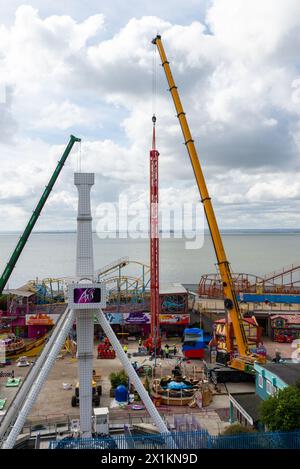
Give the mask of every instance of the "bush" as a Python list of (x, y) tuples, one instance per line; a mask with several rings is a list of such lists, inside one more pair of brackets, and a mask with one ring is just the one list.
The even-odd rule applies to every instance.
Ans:
[(112, 372), (109, 376), (112, 388), (115, 389), (120, 385), (124, 385), (127, 386), (128, 384), (128, 378), (124, 370), (119, 371), (121, 372)]
[(237, 424), (233, 424), (226, 428), (221, 434), (223, 436), (229, 436), (242, 434), (247, 433), (252, 433), (256, 432), (256, 430), (252, 428), (244, 426), (240, 424), (236, 423)]
[(296, 386), (290, 386), (278, 391), (277, 394), (262, 402), (260, 408), (260, 416), (262, 423), (264, 423), (270, 431), (290, 431), (300, 429), (300, 388), (298, 382)]

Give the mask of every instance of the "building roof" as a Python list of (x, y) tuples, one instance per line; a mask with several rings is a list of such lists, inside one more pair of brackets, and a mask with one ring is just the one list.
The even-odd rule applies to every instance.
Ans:
[[(245, 317), (244, 316), (243, 321), (258, 327), (258, 325), (255, 319), (256, 318), (251, 318)], [(225, 318), (220, 318), (222, 319), (215, 320), (214, 323), (219, 324), (224, 324), (225, 322)], [(229, 324), (230, 323), (232, 322), (229, 315), (228, 320)]]
[(286, 362), (281, 363), (271, 363), (260, 366), (264, 368), (278, 377), (285, 383), (288, 385), (295, 385), (298, 380), (300, 380), (300, 363)]
[(99, 408), (95, 408), (93, 409), (94, 415), (105, 415), (109, 414), (109, 409), (106, 407), (103, 407)]
[(291, 324), (300, 324), (300, 314), (293, 314), (295, 315), (287, 314), (276, 314), (278, 315), (273, 315), (269, 318), (272, 320), (279, 318), (285, 319), (286, 320)]
[(186, 289), (182, 284), (178, 283), (160, 283), (159, 287), (159, 291), (160, 295), (169, 294), (187, 294), (187, 290)]
[(36, 294), (32, 291), (28, 288), (28, 285), (24, 285), (16, 289), (7, 289), (2, 293), (23, 297), (30, 297)]
[(259, 407), (261, 402), (262, 402), (260, 398), (254, 393), (238, 393), (229, 395), (230, 400), (235, 406), (235, 407), (239, 409), (247, 419), (253, 424), (259, 420)]

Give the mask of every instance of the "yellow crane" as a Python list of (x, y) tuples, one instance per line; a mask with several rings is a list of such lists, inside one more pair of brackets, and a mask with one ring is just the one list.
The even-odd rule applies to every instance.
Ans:
[(196, 149), (182, 105), (171, 71), (169, 63), (166, 56), (160, 35), (158, 35), (151, 41), (157, 47), (165, 74), (168, 82), (169, 88), (175, 107), (184, 138), (184, 142), (188, 152), (193, 169), (200, 194), (213, 243), (217, 259), (217, 262), (221, 277), (224, 291), (224, 303), (225, 309), (230, 316), (232, 323), (238, 349), (239, 357), (232, 357), (228, 365), (233, 368), (250, 373), (254, 373), (254, 369), (253, 365), (255, 361), (264, 362), (264, 358), (250, 352), (243, 324), (243, 317), (240, 310), (236, 294), (234, 289), (230, 266), (225, 251), (214, 211)]

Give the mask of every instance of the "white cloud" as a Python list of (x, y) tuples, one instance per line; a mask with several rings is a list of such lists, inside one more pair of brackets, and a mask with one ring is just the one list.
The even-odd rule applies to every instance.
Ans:
[(87, 40), (95, 35), (98, 30), (102, 28), (104, 19), (102, 15), (96, 15), (89, 18), (81, 24), (77, 24), (70, 16), (52, 16), (42, 20), (39, 16), (37, 10), (27, 5), (22, 5), (16, 11), (15, 23), (11, 29), (2, 30), (2, 34), (8, 38), (2, 47), (2, 52), (5, 56), (4, 64), (9, 78), (15, 83), (19, 92), (28, 92), (28, 87), (32, 91), (46, 87), (44, 80), (60, 80), (70, 71), (65, 61), (70, 54), (79, 53), (85, 46)]
[(42, 108), (40, 118), (35, 124), (37, 128), (53, 128), (51, 129), (59, 128), (64, 130), (69, 128), (75, 125), (87, 126), (91, 121), (91, 116), (88, 110), (81, 108), (67, 100), (61, 103), (52, 103)]
[[(37, 10), (27, 5), (19, 6), (12, 26), (0, 26), (0, 56), (1, 80), (10, 87), (11, 97), (0, 119), (2, 156), (6, 167), (0, 176), (0, 197), (5, 206), (17, 207), (24, 213), (29, 214), (43, 186), (51, 174), (71, 132), (82, 136), (82, 170), (98, 172), (97, 185), (94, 190), (95, 205), (102, 201), (114, 201), (122, 190), (137, 204), (147, 199), (149, 156), (151, 137), (153, 50), (151, 40), (158, 30), (163, 36), (165, 47), (207, 178), (210, 191), (223, 225), (247, 224), (257, 219), (256, 227), (263, 223), (261, 214), (264, 207), (268, 209), (268, 223), (276, 224), (285, 217), (288, 224), (298, 223), (299, 219), (292, 210), (299, 198), (299, 186), (296, 180), (300, 170), (298, 161), (300, 144), (299, 85), (300, 6), (297, 0), (231, 1), (231, 8), (225, 0), (214, 0), (207, 13), (207, 25), (195, 16), (194, 21), (175, 24), (168, 17), (146, 16), (131, 19), (115, 33), (109, 34), (109, 25), (100, 11), (78, 22), (70, 15), (41, 16)], [(161, 200), (186, 200), (199, 197), (179, 126), (163, 72), (157, 57), (157, 94), (155, 110), (157, 115), (157, 143), (160, 155)], [(51, 222), (71, 224), (76, 196), (71, 172), (79, 166), (76, 154), (72, 154), (60, 177), (41, 223), (54, 228)], [(3, 228), (17, 223), (9, 216)], [(279, 206), (285, 207), (279, 218), (277, 210)], [(61, 218), (54, 218), (59, 205)]]
[(288, 34), (299, 28), (299, 2), (296, 0), (266, 0), (262, 1), (258, 0), (245, 1), (233, 0), (230, 1), (230, 8), (227, 0), (215, 0), (208, 12), (207, 17), (208, 22), (213, 33), (231, 56), (242, 56), (248, 60), (258, 63), (267, 60), (270, 55), (277, 53), (282, 45), (288, 45), (290, 38), (287, 38)]

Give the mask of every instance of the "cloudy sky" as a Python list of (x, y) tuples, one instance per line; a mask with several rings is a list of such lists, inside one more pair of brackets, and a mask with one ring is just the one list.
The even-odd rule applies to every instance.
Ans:
[[(300, 228), (300, 0), (151, 0), (64, 0), (32, 0), (28, 2), (13, 0), (0, 3), (0, 152), (1, 158), (0, 187), (1, 209), (0, 230), (18, 230), (23, 228), (72, 133), (82, 138), (81, 153), (81, 170), (96, 172), (96, 183), (93, 193), (94, 214), (98, 204), (117, 201), (120, 194), (126, 195), (135, 208), (141, 207), (148, 199), (148, 161), (151, 142), (151, 117), (154, 110), (157, 116), (157, 139), (160, 156), (161, 205), (174, 201), (197, 201), (199, 197), (163, 72), (151, 40), (159, 32), (163, 37), (165, 47), (199, 153), (221, 228)], [(79, 168), (80, 151), (78, 145), (73, 151), (37, 226), (38, 230), (74, 229), (76, 214), (76, 192), (73, 185), (73, 171)], [(156, 76), (157, 90), (154, 100), (152, 76)]]

